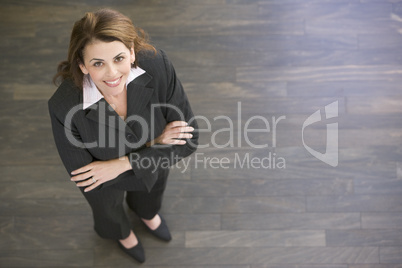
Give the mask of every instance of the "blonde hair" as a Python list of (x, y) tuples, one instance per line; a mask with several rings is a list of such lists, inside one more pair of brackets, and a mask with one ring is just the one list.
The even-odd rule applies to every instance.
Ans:
[(63, 81), (68, 78), (72, 79), (75, 84), (78, 88), (82, 89), (84, 75), (78, 65), (84, 62), (83, 55), (83, 50), (87, 45), (96, 40), (106, 42), (121, 41), (129, 50), (134, 44), (134, 51), (136, 58), (133, 67), (138, 67), (137, 54), (141, 51), (147, 50), (156, 53), (156, 49), (148, 43), (148, 36), (142, 29), (135, 27), (129, 18), (117, 11), (109, 9), (102, 9), (95, 12), (87, 12), (84, 17), (75, 22), (71, 35), (68, 53), (68, 59), (58, 64), (57, 72), (52, 81), (57, 85), (59, 80)]

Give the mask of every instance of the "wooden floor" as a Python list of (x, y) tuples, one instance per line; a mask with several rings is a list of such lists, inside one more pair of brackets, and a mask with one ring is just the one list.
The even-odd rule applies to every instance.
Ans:
[[(148, 30), (154, 45), (165, 50), (173, 62), (186, 90), (202, 129), (200, 144), (205, 145), (189, 158), (189, 168), (173, 166), (164, 201), (163, 212), (172, 232), (173, 241), (165, 244), (151, 237), (132, 214), (134, 230), (144, 244), (148, 261), (140, 267), (177, 268), (402, 268), (402, 0), (171, 0), (112, 1), (112, 7), (131, 17), (136, 25)], [(137, 267), (136, 263), (118, 249), (115, 242), (101, 239), (95, 234), (90, 209), (81, 194), (71, 182), (56, 152), (47, 111), (47, 100), (56, 89), (51, 83), (57, 63), (66, 58), (69, 35), (73, 22), (83, 16), (84, 12), (96, 9), (110, 1), (0, 0), (0, 95), (0, 267)], [(324, 154), (327, 137), (327, 124), (338, 123), (339, 165), (333, 167), (319, 160), (309, 153), (303, 144)], [(338, 117), (325, 119), (323, 107), (338, 101)], [(319, 109), (324, 119), (305, 128), (302, 136), (303, 122)], [(229, 136), (230, 120), (233, 121), (233, 137)], [(260, 132), (243, 132), (252, 129), (266, 129)], [(254, 149), (251, 143), (268, 147)], [(329, 146), (337, 140), (328, 138)]]

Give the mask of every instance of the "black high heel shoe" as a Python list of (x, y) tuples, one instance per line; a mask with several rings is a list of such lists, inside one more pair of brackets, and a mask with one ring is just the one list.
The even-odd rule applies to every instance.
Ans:
[(117, 241), (119, 246), (125, 253), (129, 255), (137, 261), (141, 263), (144, 263), (145, 261), (145, 254), (144, 249), (142, 246), (141, 242), (137, 239), (138, 240), (138, 244), (137, 245), (133, 247), (128, 249), (122, 245), (119, 241)]
[(147, 230), (156, 237), (162, 240), (167, 241), (171, 241), (172, 238), (166, 222), (162, 216), (158, 214), (161, 219), (161, 222), (159, 226), (154, 230), (151, 229), (143, 222)]

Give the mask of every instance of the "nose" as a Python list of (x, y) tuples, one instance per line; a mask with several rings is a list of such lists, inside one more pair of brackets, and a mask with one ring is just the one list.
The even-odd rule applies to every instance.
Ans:
[(116, 67), (112, 64), (110, 64), (109, 66), (108, 64), (107, 72), (108, 73), (106, 73), (108, 77), (114, 78), (114, 77), (117, 72), (117, 71)]

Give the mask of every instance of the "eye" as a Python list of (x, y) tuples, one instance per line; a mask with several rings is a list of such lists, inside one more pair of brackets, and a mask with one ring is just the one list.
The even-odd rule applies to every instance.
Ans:
[(95, 67), (100, 67), (104, 64), (101, 62), (96, 62), (92, 65)]
[(116, 62), (120, 62), (124, 60), (124, 57), (122, 56), (120, 56), (116, 58), (115, 59)]

